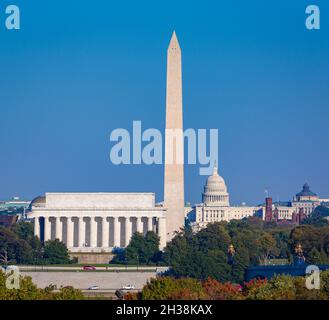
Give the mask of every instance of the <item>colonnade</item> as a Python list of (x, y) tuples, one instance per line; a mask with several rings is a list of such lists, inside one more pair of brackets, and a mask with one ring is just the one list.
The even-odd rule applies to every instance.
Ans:
[(121, 216), (116, 217), (100, 216), (57, 216), (53, 215), (45, 216), (40, 216), (34, 217), (34, 234), (44, 241), (52, 239), (58, 239), (66, 244), (69, 249), (89, 247), (90, 248), (100, 248), (127, 247), (134, 232), (139, 232), (144, 234), (148, 231), (154, 231), (160, 236), (160, 247), (164, 247), (166, 236), (166, 231), (165, 218), (152, 216)]

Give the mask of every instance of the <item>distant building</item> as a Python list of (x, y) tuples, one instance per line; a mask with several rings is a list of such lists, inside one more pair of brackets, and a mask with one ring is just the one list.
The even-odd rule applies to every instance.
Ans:
[(303, 209), (304, 213), (307, 215), (311, 214), (317, 206), (321, 205), (321, 201), (318, 196), (318, 195), (311, 191), (309, 185), (305, 183), (302, 189), (302, 191), (296, 194), (291, 203), (291, 206), (297, 210), (294, 211), (299, 212), (299, 209)]
[[(269, 214), (265, 214), (264, 221), (277, 221), (286, 220), (298, 224), (304, 219), (312, 213), (316, 207), (321, 206), (329, 207), (329, 199), (320, 199), (318, 195), (310, 190), (309, 186), (306, 182), (303, 186), (301, 191), (294, 196), (292, 201), (284, 202), (277, 202), (272, 204), (270, 211), (268, 208), (268, 212), (272, 211), (271, 219)], [(267, 207), (266, 203), (264, 207)], [(270, 197), (266, 199), (271, 199)]]
[(25, 213), (29, 206), (30, 205), (30, 201), (26, 200), (22, 200), (18, 197), (14, 197), (12, 198), (13, 199), (0, 201), (0, 226), (8, 227), (15, 223), (20, 219), (23, 217), (25, 217)]
[(22, 200), (18, 197), (14, 197), (12, 198), (13, 199), (0, 201), (0, 216), (13, 215), (18, 215), (19, 217), (24, 216), (25, 212), (29, 207), (31, 201), (27, 200)]

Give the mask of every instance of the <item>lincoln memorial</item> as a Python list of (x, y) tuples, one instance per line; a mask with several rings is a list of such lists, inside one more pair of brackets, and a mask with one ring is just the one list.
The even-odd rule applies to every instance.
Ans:
[(165, 208), (155, 206), (155, 195), (152, 193), (46, 193), (45, 196), (38, 197), (31, 202), (31, 212), (29, 217), (34, 219), (35, 235), (44, 241), (58, 239), (66, 244), (70, 252), (111, 252), (114, 247), (124, 247), (128, 245), (131, 237), (134, 232), (139, 232), (144, 234), (148, 231), (153, 231), (159, 235), (160, 239), (160, 248), (164, 248), (166, 241), (166, 233)]

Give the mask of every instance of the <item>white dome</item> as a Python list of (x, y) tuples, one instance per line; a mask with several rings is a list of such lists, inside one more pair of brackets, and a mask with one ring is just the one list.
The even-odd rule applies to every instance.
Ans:
[(227, 188), (224, 179), (220, 176), (218, 174), (217, 169), (216, 167), (216, 172), (214, 169), (213, 175), (209, 176), (206, 183), (205, 188), (207, 191), (212, 192), (227, 192)]
[(214, 166), (213, 173), (212, 175), (208, 177), (207, 181), (204, 188), (203, 198), (203, 202), (207, 205), (222, 206), (229, 206), (229, 194), (228, 194), (226, 185), (224, 179), (218, 174), (218, 170), (216, 164)]

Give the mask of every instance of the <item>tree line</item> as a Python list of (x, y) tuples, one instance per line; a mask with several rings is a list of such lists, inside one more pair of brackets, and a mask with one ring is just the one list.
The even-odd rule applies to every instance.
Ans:
[(0, 300), (80, 300), (85, 298), (81, 291), (72, 287), (61, 287), (57, 289), (55, 285), (51, 285), (43, 289), (38, 288), (32, 281), (31, 277), (26, 277), (20, 276), (20, 284), (19, 289), (7, 289), (6, 282), (8, 275), (0, 271)]
[(125, 300), (329, 300), (329, 271), (323, 271), (320, 275), (320, 289), (314, 289), (310, 290), (306, 288), (304, 277), (294, 277), (285, 275), (277, 276), (269, 280), (254, 279), (248, 282), (245, 282), (240, 285), (229, 282), (221, 282), (210, 277), (204, 280), (189, 278), (159, 277), (152, 279), (145, 285), (140, 293), (129, 293), (124, 296)]
[[(230, 281), (234, 283), (243, 283), (246, 269), (250, 266), (270, 263), (279, 259), (284, 263), (293, 264), (295, 247), (300, 243), (307, 263), (312, 264), (329, 264), (329, 223), (325, 220), (314, 225), (307, 222), (299, 226), (294, 226), (290, 224), (283, 225), (272, 222), (266, 223), (258, 217), (251, 217), (241, 220), (233, 220), (229, 222), (219, 222), (210, 224), (196, 234), (189, 226), (179, 232), (166, 247), (163, 252), (159, 252), (159, 237), (151, 231), (144, 236), (138, 233), (134, 234), (126, 250), (116, 255), (113, 263), (163, 265), (171, 266), (170, 275), (177, 277), (189, 277), (204, 280), (209, 277), (222, 282)], [(233, 252), (231, 257), (228, 251), (233, 247)]]
[(38, 237), (34, 236), (33, 227), (32, 223), (21, 221), (7, 228), (5, 227), (0, 227), (0, 264), (34, 264), (38, 265), (43, 264), (66, 264), (74, 261), (70, 260), (69, 254), (65, 244), (56, 239), (57, 240), (50, 240), (43, 244)]

